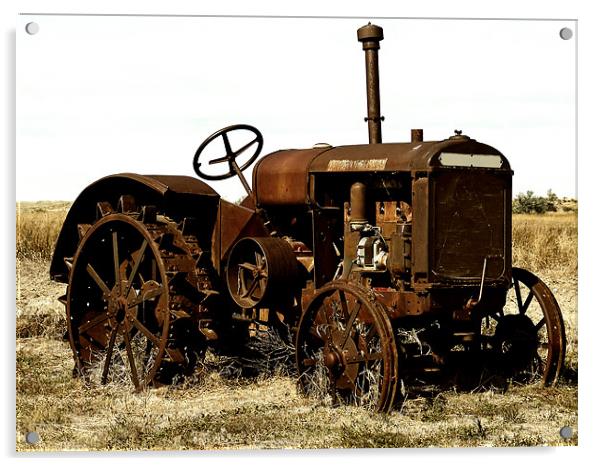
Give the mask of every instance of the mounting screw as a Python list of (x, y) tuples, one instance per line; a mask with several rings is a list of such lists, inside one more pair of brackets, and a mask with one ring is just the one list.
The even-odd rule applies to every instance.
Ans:
[(25, 440), (27, 443), (32, 445), (37, 443), (40, 441), (40, 437), (38, 433), (34, 431), (32, 432), (27, 432), (25, 436)]
[(30, 22), (26, 24), (25, 29), (28, 34), (33, 35), (37, 34), (39, 31), (39, 26), (37, 23), (33, 22)]
[(560, 429), (560, 435), (563, 439), (567, 439), (567, 440), (573, 437), (573, 430), (572, 428), (568, 426), (565, 426)]
[(573, 32), (570, 28), (566, 27), (564, 28), (562, 28), (559, 33), (560, 37), (564, 40), (568, 40), (572, 38), (573, 34)]

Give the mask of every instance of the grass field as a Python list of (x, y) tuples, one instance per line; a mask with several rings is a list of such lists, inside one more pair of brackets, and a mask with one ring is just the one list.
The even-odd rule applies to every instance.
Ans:
[[(515, 216), (513, 231), (514, 264), (531, 270), (543, 278), (553, 291), (563, 311), (568, 339), (565, 375), (557, 388), (545, 389), (538, 385), (512, 386), (504, 393), (492, 390), (465, 392), (431, 390), (409, 396), (397, 410), (389, 415), (375, 415), (359, 408), (345, 406), (333, 408), (322, 400), (308, 399), (298, 394), (294, 378), (277, 373), (252, 379), (220, 376), (216, 362), (210, 360), (194, 379), (178, 386), (158, 388), (135, 394), (124, 385), (87, 386), (79, 379), (72, 378), (73, 359), (69, 345), (61, 339), (65, 329), (64, 308), (56, 299), (64, 293), (64, 286), (48, 280), (49, 258), (69, 203), (49, 203), (22, 203), (17, 209), (17, 310), (16, 331), (17, 393), (16, 420), (17, 450), (229, 449), (252, 448), (353, 448), (376, 447), (576, 445), (578, 440), (577, 423), (577, 216), (573, 214)], [(41, 441), (35, 445), (26, 444), (24, 434), (31, 431), (39, 432)], [(559, 431), (562, 426), (571, 426), (576, 433), (569, 441), (560, 438)]]

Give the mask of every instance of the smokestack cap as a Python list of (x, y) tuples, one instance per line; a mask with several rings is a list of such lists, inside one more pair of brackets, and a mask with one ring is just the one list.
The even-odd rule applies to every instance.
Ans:
[(363, 26), (357, 30), (358, 41), (362, 42), (364, 50), (372, 48), (379, 49), (379, 41), (383, 40), (384, 36), (383, 33), (383, 29), (379, 26), (368, 23), (367, 25)]

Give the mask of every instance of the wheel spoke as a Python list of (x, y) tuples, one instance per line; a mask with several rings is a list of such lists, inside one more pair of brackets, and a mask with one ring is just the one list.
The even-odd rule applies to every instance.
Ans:
[(342, 310), (343, 310), (343, 314), (348, 317), (349, 317), (348, 305), (347, 300), (345, 294), (343, 290), (339, 290), (338, 292)]
[(362, 303), (358, 302), (352, 312), (344, 332), (343, 337), (341, 341), (341, 348), (344, 348), (350, 335), (354, 322), (358, 315), (361, 308), (361, 304)]
[[(148, 340), (151, 343), (159, 349), (161, 345), (161, 340), (154, 334), (136, 318), (134, 317), (131, 322)], [(165, 350), (173, 362), (183, 362), (184, 358), (178, 350), (172, 350), (166, 347)], [(158, 354), (157, 357), (161, 357)], [(147, 350), (147, 352), (151, 350)]]
[(241, 298), (246, 298), (250, 296), (256, 289), (260, 281), (260, 277), (258, 276), (256, 277), (255, 277), (251, 283), (251, 285), (241, 296)]
[(127, 355), (131, 370), (130, 372), (132, 380), (137, 391), (139, 391), (141, 388), (138, 377), (137, 371), (133, 354), (131, 346), (130, 336), (127, 330), (124, 333), (124, 337), (126, 348)]
[(155, 346), (159, 347), (160, 345), (160, 341), (158, 337), (148, 330), (148, 328), (141, 323), (137, 318), (133, 317), (131, 321), (134, 326), (135, 327), (143, 334), (147, 337), (148, 340), (152, 342)]
[[(212, 160), (208, 162), (209, 165), (216, 164), (224, 162), (230, 162), (230, 158), (227, 154), (226, 156), (215, 159)], [(199, 163), (199, 167), (200, 166), (203, 164)]]
[(536, 332), (537, 332), (542, 328), (545, 323), (545, 317), (539, 321), (535, 327)]
[(356, 357), (350, 358), (346, 358), (345, 361), (349, 364), (353, 364), (363, 362), (375, 361), (384, 359), (383, 358), (383, 354), (384, 353), (381, 352), (377, 353), (372, 353), (363, 356), (359, 355)]
[(251, 141), (235, 151), (233, 154), (236, 157), (247, 150), (250, 147), (258, 141), (258, 138), (256, 138)]
[(110, 293), (110, 290), (106, 284), (100, 277), (96, 271), (91, 264), (88, 264), (86, 268), (86, 269), (88, 273), (93, 279), (98, 286), (102, 291), (103, 293), (103, 297), (107, 297)]
[(248, 270), (252, 272), (256, 270), (257, 270), (257, 266), (249, 263), (247, 262), (239, 264), (238, 265), (239, 269), (243, 269)]
[(226, 132), (225, 131), (222, 135), (223, 140), (227, 155), (228, 156), (232, 156), (233, 154), (229, 139)]
[(108, 347), (107, 346), (107, 351), (104, 364), (101, 380), (101, 384), (106, 384), (109, 370), (110, 364), (112, 358), (113, 350), (120, 323), (117, 326), (112, 330)]
[(525, 314), (534, 296), (534, 294), (532, 290), (530, 290), (528, 295), (523, 305), (520, 309), (520, 314)]
[(97, 316), (83, 324), (78, 327), (78, 331), (80, 334), (85, 332), (90, 329), (104, 322), (109, 318), (108, 313), (102, 313)]
[(521, 310), (523, 306), (522, 302), (522, 298), (520, 288), (520, 283), (515, 277), (513, 281), (514, 282), (514, 286), (518, 307), (518, 309)]
[(124, 294), (126, 297), (130, 290), (136, 275), (145, 253), (146, 248), (148, 243), (146, 239), (144, 239), (141, 248), (137, 251), (138, 253), (137, 258), (136, 258), (126, 286), (126, 290)]
[(259, 284), (260, 292), (262, 296), (264, 295), (267, 281), (263, 275), (260, 275), (259, 280)]
[(113, 259), (114, 265), (115, 281), (115, 285), (119, 285), (120, 290), (121, 292), (120, 277), (120, 269), (118, 249), (118, 234), (116, 231), (112, 231), (112, 239)]

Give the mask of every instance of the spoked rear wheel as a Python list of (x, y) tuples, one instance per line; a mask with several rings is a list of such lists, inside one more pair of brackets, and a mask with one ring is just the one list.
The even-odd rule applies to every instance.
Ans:
[(341, 401), (379, 411), (389, 411), (394, 401), (397, 382), (397, 351), (391, 325), (383, 309), (367, 291), (360, 287), (341, 282), (333, 282), (319, 290), (301, 317), (296, 340), (296, 355), (300, 386), (303, 392), (309, 395), (325, 396), (329, 394), (334, 402)]
[(90, 228), (75, 257), (69, 285), (67, 312), (71, 344), (76, 356), (76, 364), (79, 372), (104, 384), (119, 377), (129, 377), (136, 389), (140, 390), (152, 382), (161, 364), (166, 347), (170, 322), (168, 281), (157, 245), (147, 231), (139, 226), (138, 222), (123, 214), (112, 214), (102, 219)]
[(163, 216), (151, 215), (152, 207), (135, 208), (133, 201), (127, 207), (123, 195), (116, 213), (108, 203), (99, 203), (99, 218), (93, 225), (78, 225), (82, 237), (74, 257), (65, 259), (70, 271), (67, 295), (65, 300), (70, 343), (74, 354), (77, 373), (92, 383), (126, 382), (132, 384), (138, 392), (150, 385), (171, 383), (180, 375), (191, 373), (197, 361), (205, 355), (206, 339), (200, 331), (197, 319), (210, 317), (205, 302), (214, 293), (204, 269), (199, 266), (199, 248), (178, 229), (178, 224)]
[(530, 383), (540, 380), (546, 386), (556, 385), (564, 363), (566, 342), (564, 324), (560, 308), (550, 289), (537, 276), (523, 269), (512, 268), (512, 286), (508, 292), (506, 303), (503, 309), (491, 316), (495, 321), (493, 330), (492, 344), (495, 355), (502, 367), (516, 381)]

